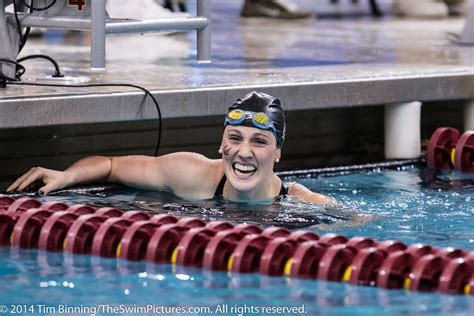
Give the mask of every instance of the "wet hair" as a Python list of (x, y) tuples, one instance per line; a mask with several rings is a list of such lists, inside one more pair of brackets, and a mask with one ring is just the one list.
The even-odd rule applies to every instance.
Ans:
[[(238, 99), (233, 105), (228, 108), (229, 112), (233, 110), (238, 109), (245, 111), (258, 112), (262, 112), (266, 114), (274, 124), (276, 131), (275, 135), (278, 149), (282, 147), (285, 138), (286, 120), (283, 108), (282, 108), (280, 100), (270, 95), (261, 92), (253, 91), (245, 95), (242, 99)], [(244, 126), (258, 128), (252, 123), (250, 117), (239, 124)]]

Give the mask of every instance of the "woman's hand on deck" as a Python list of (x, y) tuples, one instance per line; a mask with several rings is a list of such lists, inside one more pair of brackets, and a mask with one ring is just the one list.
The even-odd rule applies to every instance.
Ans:
[(38, 190), (38, 194), (45, 195), (52, 191), (56, 190), (61, 189), (69, 185), (72, 181), (70, 176), (67, 172), (63, 171), (58, 171), (44, 168), (40, 167), (33, 167), (26, 173), (19, 178), (11, 185), (7, 188), (7, 192), (18, 191), (23, 191), (27, 189), (34, 183), (37, 181), (41, 181), (44, 185)]

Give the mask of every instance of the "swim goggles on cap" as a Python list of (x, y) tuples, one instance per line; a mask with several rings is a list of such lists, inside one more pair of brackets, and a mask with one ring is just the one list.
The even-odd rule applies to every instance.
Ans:
[(231, 125), (240, 125), (246, 118), (251, 118), (253, 123), (255, 127), (265, 130), (271, 129), (275, 135), (277, 133), (277, 129), (273, 121), (272, 122), (266, 113), (260, 112), (245, 111), (238, 109), (234, 109), (228, 113), (225, 119), (224, 126)]

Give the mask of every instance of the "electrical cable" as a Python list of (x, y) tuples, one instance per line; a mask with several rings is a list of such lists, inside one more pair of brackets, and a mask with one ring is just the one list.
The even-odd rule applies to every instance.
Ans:
[[(27, 41), (31, 28), (27, 26), (25, 34), (22, 34), (20, 21), (19, 20), (17, 7), (15, 1), (13, 2), (14, 8), (14, 13), (20, 40), (19, 50), (18, 53), (20, 53)], [(40, 54), (33, 55), (29, 55), (21, 58), (16, 61), (20, 62), (30, 59), (40, 58), (45, 59), (51, 62), (55, 68), (55, 73), (52, 77), (63, 77), (59, 69), (58, 63), (51, 57), (46, 55)], [(39, 11), (44, 10), (52, 6), (56, 1), (56, 0), (54, 2), (44, 9), (42, 8), (33, 8), (33, 0), (31, 0), (31, 6), (28, 6), (25, 2), (25, 0), (22, 0), (23, 4), (29, 8), (31, 13), (34, 10)]]
[(62, 77), (64, 76), (60, 71), (58, 63), (51, 57), (46, 55), (40, 54), (35, 54), (33, 55), (29, 55), (21, 58), (17, 60), (17, 63), (20, 63), (26, 60), (33, 59), (45, 59), (51, 62), (55, 68), (55, 73), (51, 76), (54, 77)]
[[(57, 84), (27, 83), (19, 82), (26, 70), (24, 66), (20, 64), (23, 61), (30, 59), (40, 58), (45, 59), (51, 62), (55, 68), (55, 72), (53, 77), (63, 77), (60, 71), (58, 63), (50, 56), (40, 54), (36, 54), (23, 57), (17, 60), (16, 62), (8, 59), (0, 59), (0, 63), (10, 63), (16, 65), (16, 69), (15, 78), (6, 75), (0, 70), (0, 88), (5, 88), (7, 84), (17, 85), (34, 86), (65, 87), (81, 88), (92, 87), (102, 87), (106, 86), (121, 87), (132, 87), (142, 91), (151, 98), (154, 103), (157, 110), (159, 126), (158, 127), (158, 136), (154, 156), (157, 157), (161, 141), (162, 127), (162, 116), (159, 104), (150, 91), (140, 86), (132, 84), (89, 84), (79, 85)], [(19, 51), (20, 52), (26, 43), (31, 28), (27, 26), (25, 34), (22, 34), (21, 25), (18, 14), (18, 9), (15, 1), (13, 1), (14, 13), (20, 40)], [(28, 4), (23, 0), (21, 0), (24, 6), (30, 9), (30, 13), (34, 11), (43, 11), (48, 9), (54, 5), (58, 0), (53, 0), (50, 4), (44, 7), (34, 7), (33, 0)]]
[(27, 4), (25, 0), (21, 0), (21, 1), (24, 5), (25, 6), (31, 10), (36, 11), (43, 11), (48, 9), (54, 5), (57, 1), (58, 0), (53, 0), (50, 4), (46, 6), (41, 8), (39, 7), (34, 7), (33, 2), (32, 0), (31, 3), (32, 4)]
[[(156, 146), (154, 154), (155, 158), (158, 154), (161, 141), (162, 127), (162, 116), (159, 104), (156, 99), (149, 90), (140, 86), (132, 84), (119, 84), (121, 83), (113, 84), (114, 83), (108, 84), (89, 84), (79, 85), (57, 84), (30, 83), (17, 82), (19, 79), (11, 81), (6, 83), (14, 85), (37, 86), (60, 87), (67, 87), (67, 88), (71, 87), (75, 88), (98, 87), (110, 86), (113, 87), (132, 87), (138, 89), (142, 91), (151, 98), (154, 103), (157, 110), (158, 116), (158, 133)], [(0, 80), (2, 76), (6, 79), (10, 81), (10, 79), (0, 74)]]
[(25, 33), (23, 35), (23, 40), (21, 43), (20, 41), (19, 50), (18, 52), (19, 54), (25, 45), (28, 39), (30, 33), (31, 27), (27, 27)]
[(25, 67), (18, 62), (14, 61), (8, 59), (0, 58), (0, 63), (8, 63), (12, 64), (16, 66), (15, 78), (10, 77), (6, 75), (0, 70), (0, 79), (8, 80), (11, 81), (16, 82), (20, 81), (21, 76), (25, 73), (26, 70)]
[[(19, 34), (20, 44), (18, 54), (21, 50), (22, 46), (22, 43), (24, 47), (24, 43), (25, 43), (21, 28), (21, 24), (19, 20), (17, 4), (16, 5), (16, 1), (13, 1), (14, 14), (17, 28), (17, 30)], [(29, 32), (28, 33), (29, 35)]]
[[(26, 43), (30, 33), (31, 27), (26, 27), (26, 30), (24, 34), (22, 34), (21, 27), (21, 25), (18, 14), (18, 10), (17, 6), (16, 1), (13, 1), (14, 14), (18, 32), (19, 34), (20, 41), (18, 53), (20, 53)], [(30, 8), (30, 13), (34, 12), (33, 5), (33, 0), (30, 1), (31, 5), (29, 6), (22, 0), (23, 4), (29, 8)], [(55, 1), (53, 4), (57, 1), (55, 0)]]

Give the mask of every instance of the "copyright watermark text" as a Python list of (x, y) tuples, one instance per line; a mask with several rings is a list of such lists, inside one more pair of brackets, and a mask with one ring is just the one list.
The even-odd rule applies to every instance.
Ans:
[(152, 304), (141, 305), (131, 304), (130, 305), (122, 304), (115, 305), (111, 304), (87, 305), (74, 305), (60, 304), (56, 305), (36, 304), (6, 304), (0, 305), (0, 314), (35, 314), (46, 315), (50, 314), (91, 315), (91, 316), (113, 314), (126, 314), (130, 315), (137, 314), (159, 314), (164, 315), (171, 314), (175, 314), (228, 315), (237, 315), (239, 316), (257, 314), (282, 314), (289, 315), (306, 314), (307, 312), (304, 305), (294, 306), (261, 306), (247, 305), (221, 304), (214, 306), (168, 306)]

